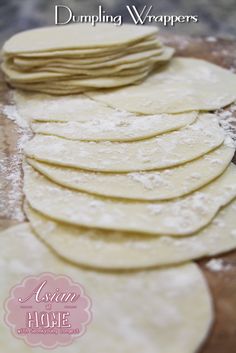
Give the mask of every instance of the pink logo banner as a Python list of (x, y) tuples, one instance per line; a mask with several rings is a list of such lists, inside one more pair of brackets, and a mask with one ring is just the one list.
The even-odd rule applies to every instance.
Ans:
[(38, 277), (32, 276), (26, 277), (21, 283), (14, 286), (11, 290), (10, 294), (5, 303), (5, 322), (10, 328), (12, 333), (15, 337), (24, 340), (29, 346), (39, 346), (46, 349), (53, 349), (59, 346), (66, 346), (70, 344), (77, 338), (83, 335), (86, 331), (87, 327), (90, 322), (92, 317), (91, 306), (91, 300), (86, 294), (84, 289), (79, 283), (75, 283), (71, 278), (63, 275), (55, 275), (51, 273), (41, 273)]

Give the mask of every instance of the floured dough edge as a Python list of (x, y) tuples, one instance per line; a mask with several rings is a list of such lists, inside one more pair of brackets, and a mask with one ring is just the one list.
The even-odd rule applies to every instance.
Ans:
[[(85, 171), (80, 169), (63, 167), (52, 165), (35, 160), (27, 157), (27, 162), (40, 173), (54, 182), (62, 186), (79, 191), (83, 191), (92, 194), (106, 197), (110, 197), (133, 200), (168, 200), (183, 196), (195, 191), (212, 181), (223, 173), (234, 156), (234, 149), (223, 145), (217, 149), (209, 153), (204, 156), (180, 166), (164, 170), (155, 170), (150, 172), (128, 173), (126, 174), (104, 173)], [(198, 172), (203, 169), (202, 173)]]
[(222, 209), (216, 216), (211, 223), (202, 230), (190, 236), (176, 239), (170, 236), (165, 236), (153, 237), (145, 235), (131, 234), (123, 232), (105, 231), (68, 225), (62, 222), (56, 222), (34, 210), (27, 204), (25, 204), (25, 211), (33, 229), (40, 239), (59, 256), (75, 264), (93, 268), (109, 270), (120, 270), (141, 269), (158, 266), (175, 265), (186, 261), (195, 260), (207, 256), (213, 256), (232, 250), (236, 248), (236, 221), (235, 217), (236, 207), (236, 198), (231, 203)]
[[(129, 352), (141, 353), (148, 349), (150, 353), (156, 353), (159, 346), (161, 353), (166, 348), (171, 353), (178, 351), (185, 353), (195, 352), (207, 337), (213, 321), (213, 307), (211, 297), (207, 283), (197, 264), (189, 263), (176, 267), (150, 271), (134, 272), (106, 273), (90, 271), (85, 271), (66, 262), (53, 255), (33, 234), (28, 223), (24, 223), (0, 233), (1, 243), (1, 264), (5, 274), (2, 284), (0, 298), (5, 300), (10, 288), (28, 275), (47, 271), (49, 267), (53, 272), (67, 275), (83, 284), (87, 292), (93, 300), (93, 305), (96, 309), (96, 313), (86, 335), (72, 345), (67, 347), (66, 352), (73, 353), (77, 349), (86, 352), (93, 352), (93, 343), (97, 340), (97, 353), (105, 352), (104, 345), (115, 353), (120, 353), (124, 351), (124, 347), (129, 347)], [(13, 351), (16, 343), (12, 338), (8, 328), (2, 323), (0, 332), (1, 346), (5, 352)], [(131, 343), (127, 336), (127, 331), (123, 331), (124, 326), (122, 320), (126, 323), (124, 312), (133, 320), (137, 317)], [(107, 316), (118, 325), (115, 330), (111, 329), (112, 335), (107, 336), (107, 326), (106, 321)], [(30, 353), (31, 349), (19, 340), (17, 344), (18, 351)], [(142, 309), (140, 301), (147, 304), (143, 314), (135, 313), (138, 306)], [(61, 353), (65, 351), (64, 347), (56, 349), (56, 353)], [(42, 353), (43, 349), (35, 348), (35, 352)], [(32, 263), (32, 268), (29, 269), (28, 263)], [(182, 319), (178, 324), (179, 314)], [(113, 310), (108, 309), (115, 304)], [(139, 296), (135, 295), (138, 288)], [(173, 339), (169, 340), (169, 333)], [(178, 319), (173, 321), (171, 317)]]

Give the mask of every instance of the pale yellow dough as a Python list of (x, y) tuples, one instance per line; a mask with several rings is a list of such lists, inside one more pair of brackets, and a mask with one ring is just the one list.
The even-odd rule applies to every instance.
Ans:
[(54, 97), (46, 94), (30, 93), (16, 90), (14, 93), (14, 98), (19, 114), (28, 121), (34, 120), (43, 121), (62, 121), (66, 122), (70, 121), (85, 122), (93, 120), (100, 120), (104, 118), (109, 119), (111, 113), (112, 109), (100, 103), (95, 102), (82, 94), (76, 95), (70, 95), (66, 97)]
[(88, 23), (87, 23), (62, 26), (55, 26), (29, 30), (17, 34), (10, 38), (3, 46), (3, 52), (6, 54), (13, 54), (41, 52), (51, 52), (57, 50), (80, 49), (87, 48), (85, 49), (106, 48), (106, 47), (115, 48), (121, 45), (127, 45), (136, 43), (144, 40), (157, 33), (158, 31), (157, 27), (151, 26), (138, 26), (127, 24), (124, 26), (115, 26), (112, 24), (106, 24), (100, 23), (93, 27)]
[(214, 110), (225, 106), (236, 100), (236, 75), (229, 71), (206, 61), (192, 58), (175, 58), (166, 66), (150, 75), (148, 79), (138, 85), (134, 85), (124, 88), (112, 90), (91, 91), (86, 93), (94, 99), (105, 103), (115, 108), (122, 109), (132, 112), (146, 114), (169, 113), (175, 113), (193, 110)]
[[(8, 296), (11, 288), (21, 281), (25, 276), (34, 275), (49, 271), (58, 274), (64, 274), (83, 285), (87, 294), (91, 297), (92, 303), (93, 319), (84, 336), (75, 341), (72, 345), (55, 349), (54, 353), (93, 353), (96, 346), (96, 353), (102, 353), (106, 352), (121, 353), (127, 352), (132, 353), (162, 353), (167, 350), (171, 353), (194, 353), (206, 338), (213, 319), (213, 311), (211, 297), (205, 280), (197, 265), (191, 263), (176, 267), (158, 270), (124, 273), (104, 273), (85, 270), (75, 267), (53, 255), (35, 236), (31, 230), (29, 224), (25, 223), (0, 233), (1, 246), (0, 251), (0, 261), (1, 271), (4, 275), (0, 277), (1, 292), (0, 290), (1, 316), (3, 316), (3, 303)], [(1, 350), (5, 353), (45, 353), (45, 349), (32, 348), (13, 337), (5, 323), (1, 320), (0, 331)]]
[(66, 87), (63, 86), (63, 85), (60, 87), (56, 87), (52, 85), (45, 85), (41, 87), (39, 87), (32, 85), (27, 84), (29, 85), (14, 84), (14, 87), (18, 89), (27, 91), (31, 94), (35, 92), (44, 94), (58, 96), (62, 96), (74, 94), (84, 93), (88, 88), (83, 87), (79, 87), (71, 88), (70, 86)]
[(230, 205), (226, 206), (214, 219), (207, 227), (191, 236), (177, 239), (170, 236), (153, 237), (145, 235), (130, 234), (123, 232), (112, 232), (72, 226), (56, 222), (35, 211), (31, 207), (26, 207), (26, 213), (34, 230), (41, 239), (60, 256), (76, 264), (103, 269), (133, 269), (164, 265), (170, 265), (207, 256), (213, 256), (236, 248), (236, 221), (235, 217), (236, 207), (236, 201), (233, 201)]
[[(51, 71), (71, 72), (76, 74), (78, 69), (80, 70), (82, 69), (93, 72), (97, 71), (99, 74), (101, 71), (101, 69), (106, 69), (106, 72), (112, 72), (121, 68), (138, 69), (141, 67), (149, 65), (153, 63), (157, 65), (166, 61), (170, 60), (174, 53), (174, 49), (166, 47), (165, 46), (164, 50), (160, 49), (155, 50), (156, 54), (151, 56), (147, 54), (150, 52), (143, 53), (143, 57), (146, 56), (146, 58), (141, 59), (141, 54), (138, 53), (127, 56), (119, 57), (121, 58), (98, 63), (97, 63), (92, 60), (90, 64), (81, 63), (81, 61), (73, 62), (72, 61), (56, 62), (39, 68), (35, 68), (36, 71), (46, 71), (44, 70)], [(130, 60), (132, 56), (132, 61)]]
[[(31, 126), (34, 132), (39, 134), (50, 135), (67, 138), (67, 139), (85, 141), (127, 141), (138, 140), (155, 136), (160, 134), (176, 130), (194, 122), (198, 116), (196, 112), (182, 114), (170, 115), (165, 114), (149, 116), (137, 116), (124, 112), (120, 112), (114, 109), (103, 107), (100, 112), (100, 105), (96, 103), (94, 108), (97, 108), (94, 115), (86, 121), (83, 120), (86, 117), (82, 117), (81, 121), (61, 122), (33, 122)], [(101, 114), (101, 111), (105, 111), (108, 115), (100, 118)], [(78, 118), (80, 120), (80, 114), (77, 110)], [(96, 120), (96, 114), (98, 117)]]
[(53, 70), (49, 70), (45, 67), (41, 69), (36, 69), (29, 72), (27, 71), (18, 71), (4, 63), (2, 65), (2, 69), (5, 74), (9, 77), (9, 81), (18, 84), (42, 85), (46, 83), (44, 83), (44, 79), (55, 78), (55, 80), (49, 83), (49, 87), (51, 83), (60, 85), (62, 80), (66, 82), (75, 81), (79, 79), (83, 82), (86, 80), (95, 79), (107, 76), (133, 76), (138, 75), (144, 72), (147, 72), (147, 68), (159, 61), (159, 59), (154, 57), (147, 60), (143, 63), (123, 64), (118, 66), (114, 66), (106, 68), (93, 69), (74, 67), (73, 68), (67, 67), (57, 67)]
[(97, 24), (96, 29), (85, 22), (85, 24), (49, 27), (25, 31), (15, 35), (4, 44), (3, 51), (3, 62), (1, 66), (7, 81), (13, 87), (33, 92), (42, 92), (55, 95), (64, 95), (85, 92), (87, 88), (91, 89), (100, 88), (113, 88), (141, 82), (157, 65), (161, 66), (173, 56), (174, 49), (164, 46), (156, 39), (157, 27), (145, 26), (138, 26), (127, 24), (120, 27), (109, 24)]
[(80, 168), (93, 171), (122, 172), (161, 169), (182, 164), (201, 156), (221, 145), (224, 139), (224, 131), (219, 127), (217, 119), (212, 115), (208, 114), (204, 114), (199, 117), (196, 123), (180, 130), (145, 140), (130, 142), (86, 142), (69, 140), (53, 136), (37, 135), (26, 145), (25, 151), (27, 156), (42, 161), (57, 165)]
[(236, 186), (235, 182), (236, 174), (236, 167), (232, 163), (224, 174), (208, 185), (188, 196), (173, 201), (157, 202), (125, 201), (97, 197), (89, 194), (67, 189), (53, 183), (35, 171), (27, 164), (24, 169), (24, 191), (27, 200), (32, 208), (53, 219), (71, 224), (89, 227), (96, 228), (162, 235), (166, 235), (181, 236), (191, 234), (199, 230), (211, 221), (220, 209), (236, 197)]
[[(138, 73), (127, 76), (117, 76), (105, 77), (83, 78), (78, 78), (75, 76), (66, 76), (63, 74), (59, 74), (64, 77), (59, 76), (60, 80), (47, 83), (48, 82), (39, 82), (33, 83), (19, 82), (9, 79), (6, 80), (15, 87), (18, 88), (27, 90), (47, 92), (52, 88), (52, 91), (55, 90), (59, 92), (67, 87), (68, 94), (79, 93), (85, 91), (86, 88), (93, 87), (99, 88), (104, 87), (116, 87), (132, 83), (137, 82), (145, 78), (149, 73), (152, 67), (148, 67), (148, 68)], [(47, 73), (49, 76), (54, 73)], [(45, 81), (41, 77), (40, 80)], [(60, 75), (56, 73), (55, 75)]]
[[(38, 68), (46, 70), (51, 67), (55, 67), (57, 65), (62, 68), (69, 67), (81, 69), (94, 69), (108, 67), (112, 67), (116, 65), (120, 66), (121, 65), (128, 64), (132, 66), (134, 64), (141, 64), (150, 58), (154, 57), (161, 58), (165, 55), (165, 56), (172, 51), (173, 53), (173, 48), (165, 48), (164, 50), (161, 48), (155, 48), (142, 52), (138, 52), (125, 55), (120, 55), (119, 57), (112, 59), (112, 57), (107, 57), (96, 59), (82, 59), (64, 58), (65, 59), (59, 57), (52, 60), (43, 60), (37, 59), (33, 60), (31, 64), (32, 66), (28, 65), (22, 66), (22, 69), (33, 70), (37, 70)], [(20, 60), (16, 58), (13, 62), (9, 61), (8, 65), (12, 65), (16, 68), (21, 69), (21, 65), (16, 65)]]
[(113, 48), (107, 47), (109, 48), (81, 49), (69, 49), (40, 52), (35, 51), (30, 53), (12, 54), (8, 54), (4, 53), (4, 57), (8, 59), (16, 59), (16, 65), (22, 65), (31, 66), (34, 62), (37, 64), (43, 64), (44, 61), (47, 60), (53, 61), (59, 57), (63, 59), (67, 58), (76, 60), (78, 59), (88, 61), (86, 60), (94, 59), (94, 61), (100, 60), (110, 60), (111, 57), (115, 58), (121, 57), (123, 53), (127, 54), (136, 53), (141, 51), (159, 48), (163, 47), (162, 43), (158, 40), (156, 35), (152, 35), (139, 42), (129, 45), (122, 46), (122, 54), (120, 50), (121, 46), (118, 46)]
[(28, 163), (41, 173), (53, 181), (63, 186), (77, 190), (99, 195), (104, 196), (128, 199), (145, 200), (164, 200), (179, 197), (192, 192), (212, 181), (224, 171), (232, 159), (235, 151), (232, 147), (222, 146), (200, 158), (175, 168), (148, 172), (142, 172), (123, 174), (91, 172), (72, 168), (59, 167), (37, 161), (33, 159), (27, 159)]

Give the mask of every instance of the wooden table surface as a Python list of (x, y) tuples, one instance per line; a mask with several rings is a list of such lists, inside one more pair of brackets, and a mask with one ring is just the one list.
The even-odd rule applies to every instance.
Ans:
[[(21, 146), (18, 145), (24, 135), (24, 129), (18, 126), (4, 114), (3, 107), (11, 104), (9, 96), (10, 90), (4, 82), (1, 74), (0, 77), (0, 230), (15, 224), (23, 222), (25, 219), (22, 209), (22, 202), (23, 198), (22, 189), (22, 170), (21, 168), (22, 156)], [(236, 353), (236, 250), (224, 255), (220, 255), (219, 258), (224, 260), (225, 265), (229, 265), (224, 271), (214, 272), (206, 268), (206, 262), (210, 259), (204, 259), (198, 262), (208, 281), (211, 292), (213, 296), (215, 311), (215, 320), (208, 338), (200, 350), (200, 353)], [(236, 41), (230, 40), (210, 38), (195, 38), (171, 36), (164, 35), (163, 40), (170, 45), (176, 47), (178, 55), (205, 59), (236, 72)], [(233, 162), (236, 164), (236, 157)], [(235, 113), (235, 123), (236, 121), (236, 111)]]

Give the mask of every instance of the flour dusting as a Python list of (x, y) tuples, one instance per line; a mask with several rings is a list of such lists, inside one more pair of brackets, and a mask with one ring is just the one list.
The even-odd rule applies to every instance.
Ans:
[(223, 109), (219, 109), (216, 113), (220, 126), (223, 128), (226, 134), (225, 143), (227, 145), (230, 147), (236, 148), (236, 118), (235, 114), (236, 110), (236, 102), (234, 102), (227, 110)]
[(223, 259), (215, 259), (213, 258), (206, 263), (206, 267), (210, 270), (214, 272), (226, 271), (231, 269), (233, 267), (229, 264), (226, 264)]
[[(7, 197), (7, 205), (3, 206), (5, 207), (2, 212), (4, 217), (10, 218), (19, 221), (23, 221), (25, 218), (21, 205), (22, 205), (22, 168), (21, 168), (23, 156), (23, 149), (27, 141), (31, 138), (32, 134), (27, 122), (18, 114), (16, 107), (13, 103), (12, 94), (9, 98), (10, 104), (3, 106), (1, 110), (4, 115), (4, 117), (10, 120), (14, 123), (14, 127), (16, 128), (17, 138), (16, 142), (14, 146), (11, 145), (11, 149), (10, 153), (6, 153), (6, 155), (3, 159), (1, 168), (5, 178), (5, 183), (4, 184), (7, 190), (7, 192), (4, 191), (3, 200)], [(5, 155), (5, 151), (6, 147), (4, 150)]]

